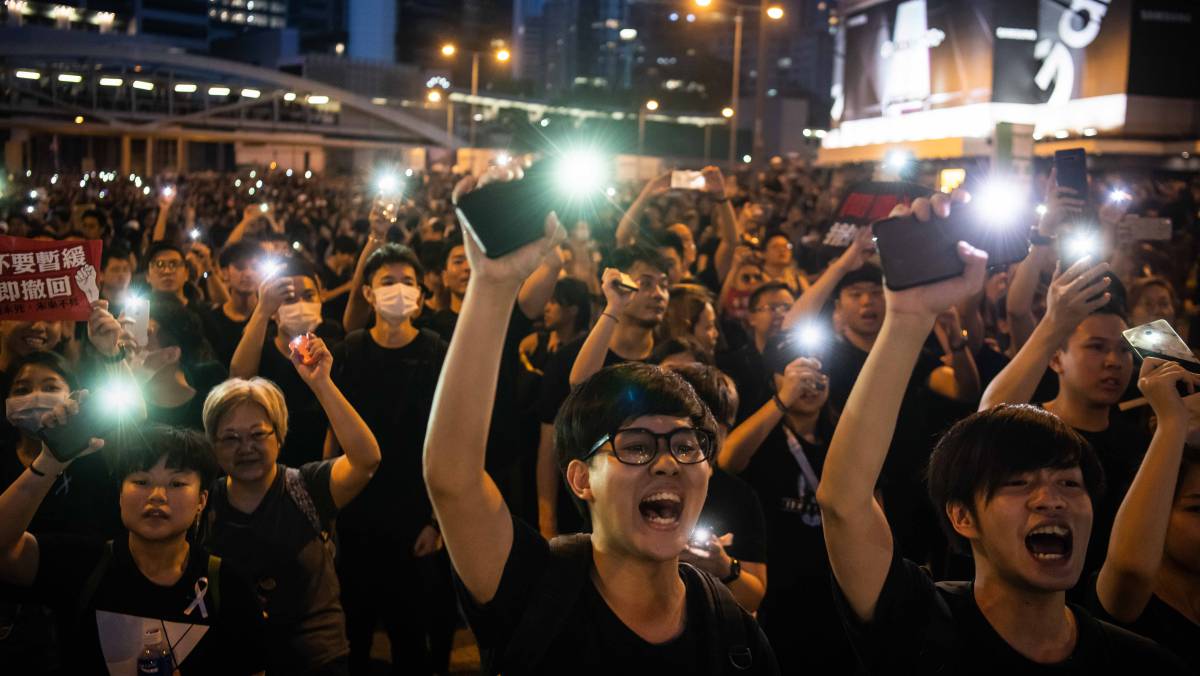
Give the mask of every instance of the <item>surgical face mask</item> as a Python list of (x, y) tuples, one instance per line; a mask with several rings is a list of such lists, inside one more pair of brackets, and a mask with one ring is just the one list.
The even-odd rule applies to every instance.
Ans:
[(385, 320), (395, 322), (404, 321), (413, 315), (419, 307), (420, 297), (420, 288), (415, 286), (401, 283), (397, 283), (373, 289), (375, 311)]
[(43, 416), (68, 398), (69, 393), (65, 392), (35, 392), (25, 395), (9, 397), (6, 401), (6, 416), (13, 425), (31, 434), (36, 434), (40, 431), (42, 426), (41, 421)]
[(305, 334), (312, 331), (320, 324), (322, 319), (320, 302), (301, 302), (280, 305), (278, 312), (280, 329), (288, 336), (292, 337)]

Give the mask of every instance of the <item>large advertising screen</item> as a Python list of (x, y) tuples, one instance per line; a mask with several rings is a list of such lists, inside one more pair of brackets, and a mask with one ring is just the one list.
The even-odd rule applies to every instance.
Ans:
[[(849, 8), (844, 20), (844, 56), (842, 120), (866, 119), (987, 102), (1060, 105), (1074, 99), (1127, 92), (1130, 68), (1130, 20), (1135, 0), (888, 0)], [(1178, 4), (1177, 0), (1143, 0), (1141, 4)]]

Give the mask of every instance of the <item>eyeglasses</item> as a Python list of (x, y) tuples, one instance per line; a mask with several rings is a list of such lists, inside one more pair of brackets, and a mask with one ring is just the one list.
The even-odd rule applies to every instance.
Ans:
[(768, 311), (774, 314), (786, 314), (791, 307), (791, 304), (787, 303), (777, 303), (760, 306), (753, 309), (752, 312), (759, 312)]
[(654, 461), (659, 453), (659, 440), (666, 440), (668, 449), (675, 460), (681, 464), (698, 464), (711, 459), (714, 449), (714, 435), (707, 430), (696, 428), (679, 428), (664, 434), (660, 434), (643, 428), (627, 428), (602, 436), (582, 459), (587, 460), (600, 451), (605, 444), (611, 444), (613, 454), (619, 462), (629, 465), (645, 465)]
[(172, 272), (174, 271), (183, 265), (183, 261), (173, 259), (169, 260), (161, 259), (153, 261), (152, 265), (156, 270)]
[(216, 443), (219, 449), (225, 451), (232, 451), (241, 448), (244, 442), (248, 440), (252, 446), (261, 444), (275, 434), (274, 429), (259, 429), (251, 432), (245, 437), (235, 434), (227, 434), (220, 437)]
[(744, 274), (740, 276), (740, 281), (744, 284), (753, 284), (758, 283), (762, 281), (762, 276), (755, 274)]

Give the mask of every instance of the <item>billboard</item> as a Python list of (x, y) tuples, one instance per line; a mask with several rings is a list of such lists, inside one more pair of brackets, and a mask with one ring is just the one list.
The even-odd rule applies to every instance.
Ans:
[[(890, 0), (849, 9), (844, 21), (843, 100), (834, 104), (843, 121), (875, 118), (982, 103), (1004, 103), (1061, 105), (1075, 99), (1127, 93), (1130, 69), (1130, 24), (1134, 0)], [(1149, 16), (1179, 18), (1184, 10), (1154, 11)], [(1145, 0), (1137, 5), (1160, 4), (1178, 5), (1178, 0)]]

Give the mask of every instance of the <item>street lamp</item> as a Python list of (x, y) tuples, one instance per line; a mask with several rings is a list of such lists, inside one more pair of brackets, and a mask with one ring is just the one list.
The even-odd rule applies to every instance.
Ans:
[(650, 99), (639, 109), (638, 122), (638, 156), (642, 155), (644, 149), (645, 131), (646, 115), (647, 111), (652, 112), (658, 110), (659, 104), (658, 100)]
[[(473, 97), (477, 96), (480, 60), (481, 51), (471, 50), (472, 57), (471, 78), (471, 88), (470, 92)], [(511, 51), (503, 45), (502, 41), (493, 41), (493, 45), (496, 49), (493, 54), (493, 58), (499, 63), (508, 63), (511, 59)], [(476, 120), (475, 105), (472, 101), (469, 131), (469, 142), (472, 148), (475, 144), (475, 126)], [(445, 43), (441, 49), (442, 55), (447, 58), (453, 58), (457, 52), (457, 47), (451, 43)]]
[[(728, 116), (730, 133), (728, 153), (728, 164), (731, 169), (735, 167), (738, 112), (736, 108), (739, 104), (740, 91), (741, 58), (744, 15), (746, 11), (758, 11), (769, 20), (776, 21), (784, 17), (784, 10), (780, 6), (770, 4), (768, 0), (761, 0), (760, 5), (729, 3), (735, 10), (734, 20), (735, 26), (733, 53), (733, 73), (731, 89), (731, 99), (734, 107)], [(753, 142), (753, 152), (755, 156), (763, 156), (763, 114), (765, 106), (766, 58), (767, 58), (764, 25), (765, 21), (759, 20), (758, 26), (755, 112)], [(712, 6), (712, 0), (692, 0), (697, 7), (706, 8)]]

